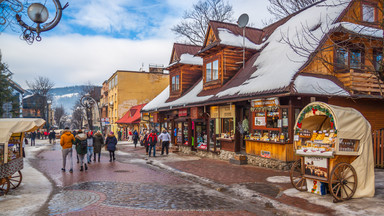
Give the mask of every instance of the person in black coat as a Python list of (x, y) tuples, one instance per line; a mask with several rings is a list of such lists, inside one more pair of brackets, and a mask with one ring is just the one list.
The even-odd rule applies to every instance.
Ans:
[(113, 132), (109, 132), (111, 133), (107, 136), (106, 140), (107, 150), (109, 151), (110, 157), (110, 162), (115, 161), (115, 153), (117, 142), (117, 140)]

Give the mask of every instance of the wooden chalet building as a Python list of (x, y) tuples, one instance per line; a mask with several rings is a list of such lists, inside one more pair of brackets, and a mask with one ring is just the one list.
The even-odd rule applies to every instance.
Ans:
[(330, 104), (354, 108), (361, 112), (370, 123), (373, 130), (384, 128), (384, 110), (383, 83), (376, 75), (382, 62), (383, 32), (379, 27), (378, 22), (383, 17), (376, 8), (378, 1), (347, 1), (347, 3), (334, 5), (329, 0), (310, 6), (263, 29), (245, 28), (245, 52), (243, 53), (243, 30), (234, 24), (210, 21), (203, 47), (193, 50), (189, 45), (175, 44), (172, 53), (169, 68), (171, 85), (143, 108), (141, 112), (150, 112), (153, 116), (153, 121), (160, 123), (162, 128), (167, 128), (172, 131), (173, 144), (177, 144), (183, 152), (227, 160), (241, 153), (247, 156), (248, 163), (285, 170), (296, 157), (293, 151), (293, 130), (298, 115), (302, 108), (314, 101), (322, 101)]

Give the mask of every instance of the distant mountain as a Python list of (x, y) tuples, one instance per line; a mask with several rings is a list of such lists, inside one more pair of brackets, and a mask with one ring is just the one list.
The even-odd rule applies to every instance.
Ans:
[(67, 114), (71, 114), (73, 110), (73, 108), (77, 100), (78, 101), (79, 100), (85, 86), (68, 86), (70, 87), (65, 87), (55, 88), (51, 89), (50, 93), (52, 96), (52, 106), (55, 107), (62, 105), (63, 105), (64, 108)]
[[(65, 111), (68, 115), (72, 114), (74, 105), (80, 98), (87, 86), (85, 85), (81, 85), (77, 86), (72, 86), (66, 87), (52, 88), (49, 93), (52, 97), (52, 107), (54, 108), (63, 105)], [(27, 90), (28, 91), (24, 94), (24, 98), (25, 98), (32, 94), (31, 92)], [(96, 94), (100, 92), (101, 88), (102, 87), (97, 87), (96, 89), (97, 93)]]

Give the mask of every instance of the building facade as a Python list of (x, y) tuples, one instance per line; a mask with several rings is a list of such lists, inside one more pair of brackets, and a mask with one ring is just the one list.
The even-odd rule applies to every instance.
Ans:
[(109, 127), (107, 124), (107, 128), (117, 134), (118, 128), (118, 124), (115, 122), (122, 118), (125, 113), (133, 106), (140, 104), (146, 103), (150, 101), (163, 90), (165, 89), (168, 84), (169, 76), (168, 74), (162, 72), (148, 72), (128, 71), (118, 70), (107, 80), (108, 90), (108, 111)]
[[(375, 7), (383, 7), (376, 1), (351, 1), (345, 4), (334, 5), (329, 1), (323, 1), (304, 9), (262, 29), (246, 27), (243, 41), (243, 29), (234, 24), (210, 21), (204, 43), (200, 50), (190, 56), (186, 49), (176, 57), (185, 54), (184, 58), (174, 58), (176, 47), (181, 46), (175, 43), (169, 67), (171, 80), (168, 88), (161, 93), (143, 108), (141, 112), (150, 112), (153, 116), (152, 121), (159, 123), (161, 128), (169, 128), (172, 132), (172, 143), (179, 146), (180, 151), (227, 160), (240, 153), (247, 156), (248, 163), (279, 169), (287, 169), (293, 161), (299, 159), (294, 153), (295, 126), (300, 125), (299, 113), (303, 107), (316, 100), (339, 106), (356, 108), (370, 122), (373, 131), (384, 127), (384, 106), (383, 81), (379, 79), (380, 69), (382, 65), (382, 53), (377, 51), (383, 49), (382, 32), (378, 24), (382, 16), (375, 10), (367, 10), (374, 3)], [(190, 83), (191, 79), (183, 80), (183, 70), (190, 76), (196, 77), (196, 81)], [(198, 56), (203, 62), (196, 61)]]

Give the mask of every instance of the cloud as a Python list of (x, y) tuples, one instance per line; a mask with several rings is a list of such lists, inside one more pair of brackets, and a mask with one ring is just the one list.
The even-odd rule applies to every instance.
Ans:
[(156, 40), (156, 39), (137, 41), (122, 39), (109, 38), (100, 36), (92, 36), (70, 35), (50, 37), (44, 37), (42, 42), (36, 42), (30, 46), (13, 35), (3, 34), (0, 43), (0, 47), (2, 47), (3, 61), (7, 63), (10, 69), (14, 74), (13, 79), (25, 88), (25, 79), (32, 80), (34, 77), (41, 76), (49, 77), (58, 86), (64, 86), (78, 84), (83, 84), (89, 81), (95, 84), (100, 84), (107, 79), (117, 70), (129, 70), (138, 71), (143, 62), (146, 66), (150, 63), (166, 65), (169, 61), (172, 44), (169, 40)]

